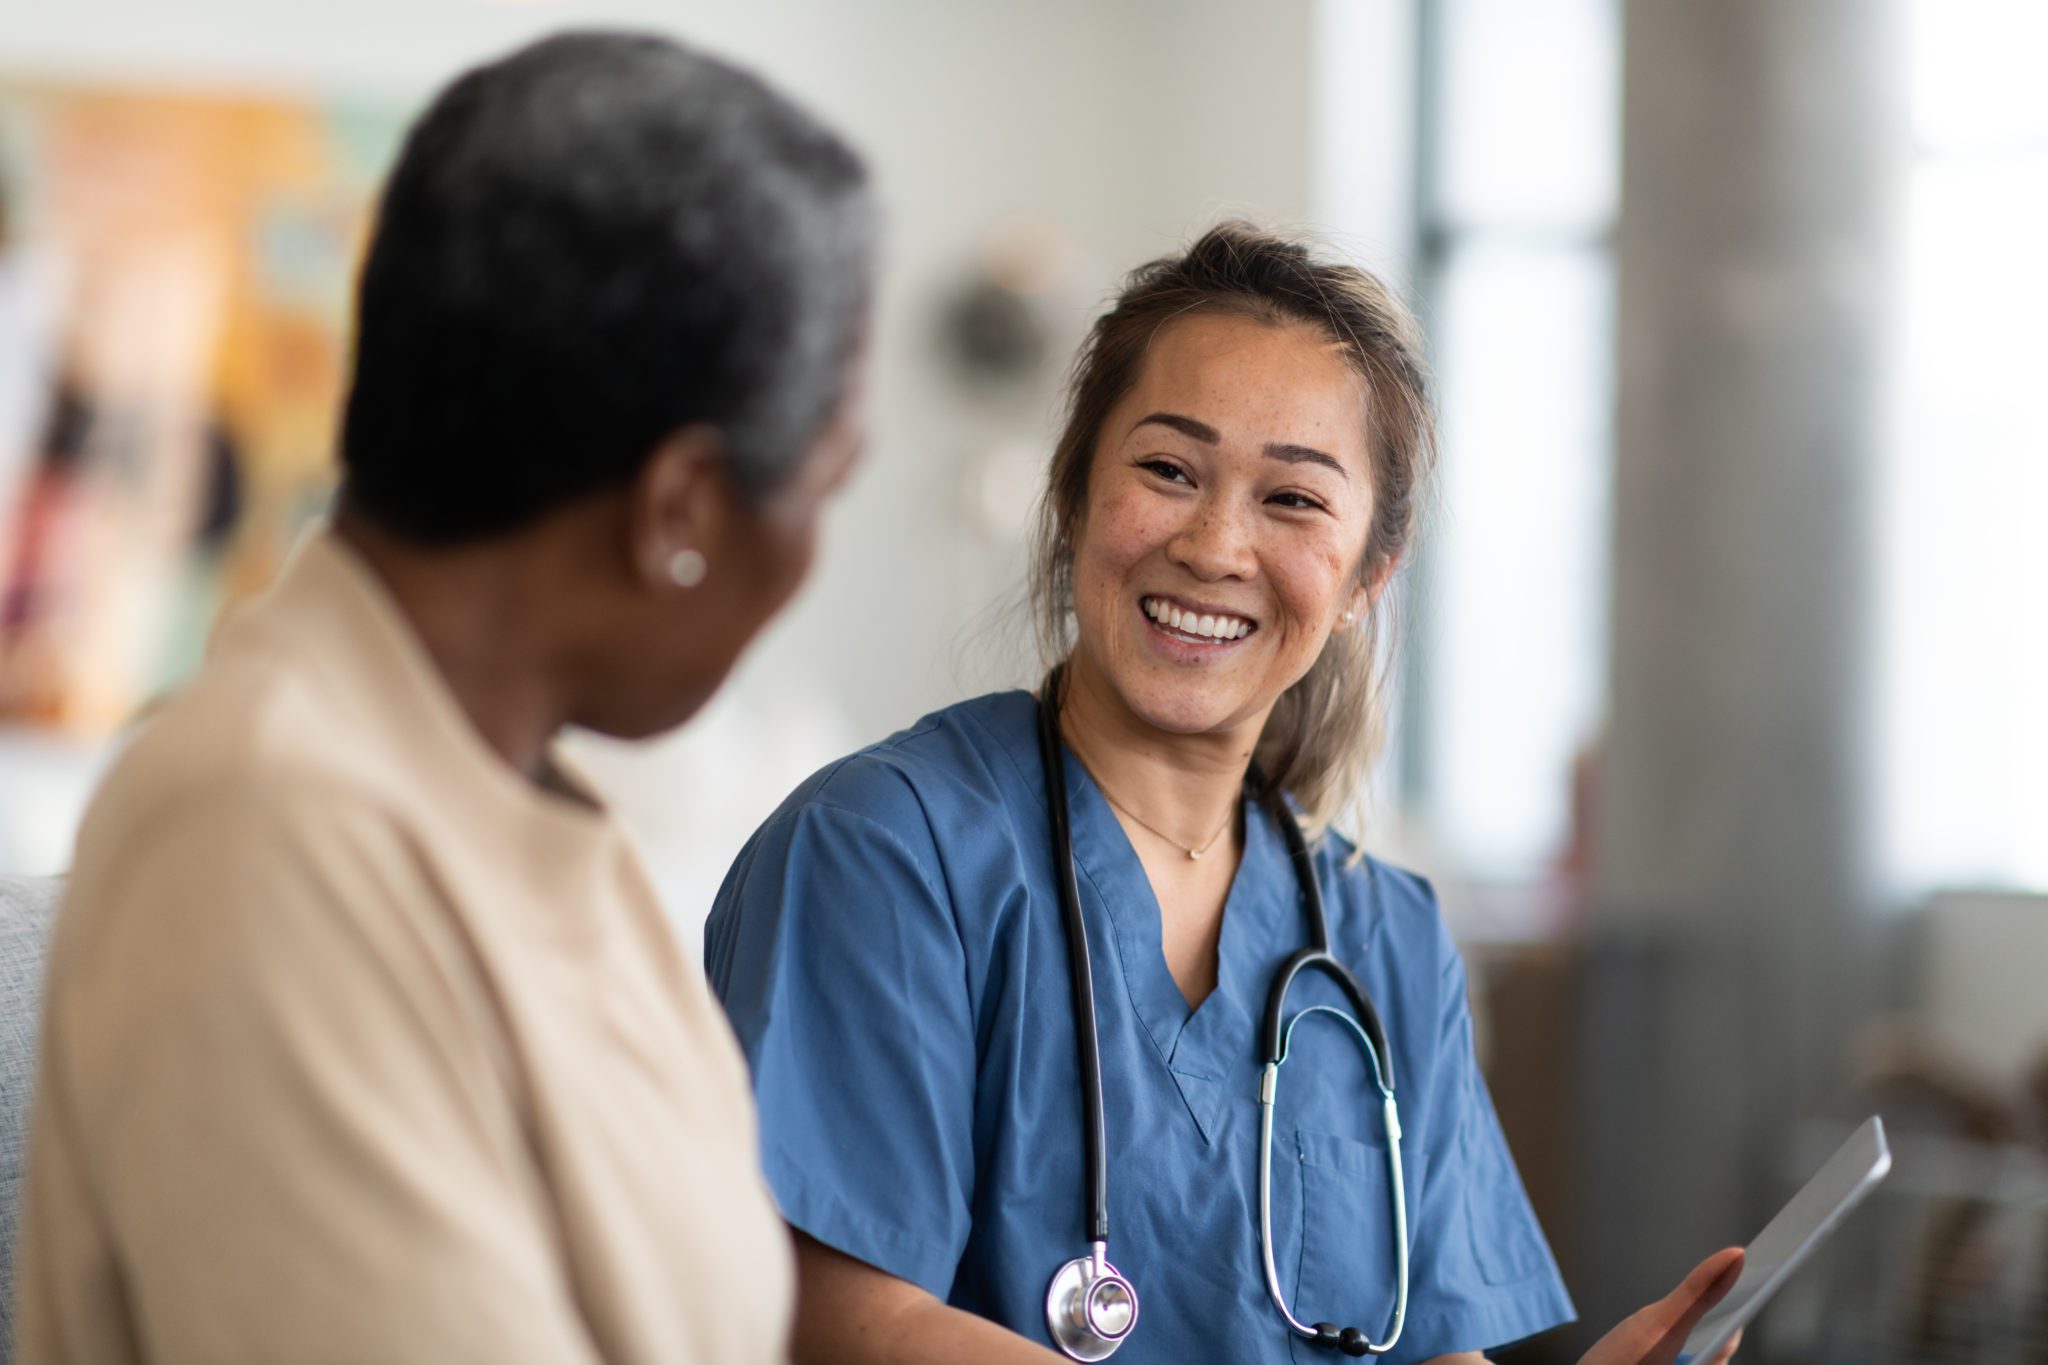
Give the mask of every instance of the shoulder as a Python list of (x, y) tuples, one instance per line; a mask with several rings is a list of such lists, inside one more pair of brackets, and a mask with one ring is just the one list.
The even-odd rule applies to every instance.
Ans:
[(140, 723), (96, 792), (81, 831), (77, 857), (81, 866), (104, 856), (132, 861), (135, 849), (194, 822), (251, 822), (276, 831), (338, 801), (364, 808), (402, 804), (364, 744), (349, 744), (343, 737), (360, 732), (322, 696), (318, 686), (294, 670), (254, 668), (238, 661), (204, 670), (185, 691), (170, 698)]
[(288, 917), (277, 898), (258, 905), (236, 890), (297, 888), (310, 898), (334, 882), (346, 880), (388, 893), (399, 885), (398, 871), (416, 862), (414, 843), (402, 817), (358, 791), (302, 772), (266, 782), (222, 777), (194, 782), (179, 799), (136, 793), (117, 784), (102, 795), (82, 832), (67, 894), (66, 919), (89, 905), (165, 904), (182, 900), (186, 933), (209, 924), (230, 935), (252, 927), (241, 919), (274, 923)]
[(1432, 884), (1426, 877), (1359, 851), (1353, 840), (1332, 829), (1316, 844), (1315, 856), (1325, 884), (1335, 890), (1330, 907), (1333, 934), (1356, 949), (1367, 950), (1381, 944), (1411, 961), (1425, 953), (1441, 967), (1449, 967), (1457, 958)]
[(295, 1029), (318, 998), (359, 1023), (364, 1002), (382, 1000), (397, 986), (413, 1001), (438, 996), (465, 961), (435, 919), (416, 912), (436, 894), (402, 829), (376, 807), (288, 782), (272, 790), (220, 782), (132, 824), (105, 824), (82, 838), (50, 952), (46, 1010), (54, 1035), (69, 1038), (72, 1060), (110, 1059), (163, 1033), (185, 1041)]
[[(706, 961), (716, 982), (724, 982), (747, 951), (787, 951), (802, 937), (815, 952), (823, 936), (861, 933), (885, 921), (899, 933), (914, 918), (956, 939), (963, 931), (959, 917), (980, 915), (1022, 876), (1020, 849), (1044, 816), (1033, 698), (1015, 691), (971, 700), (928, 715), (916, 724), (823, 768), (799, 786), (753, 835), (728, 872), (705, 925)], [(831, 907), (826, 923), (801, 936), (782, 935), (775, 926)], [(849, 884), (869, 894), (847, 897)]]
[(130, 743), (94, 796), (76, 844), (55, 948), (62, 954), (172, 954), (180, 960), (203, 958), (211, 975), (244, 961), (259, 964), (329, 921), (408, 903), (423, 884), (420, 853), (403, 810), (298, 733), (321, 728), (322, 713), (292, 696), (290, 687), (208, 684), (168, 704)]
[(1035, 703), (1027, 692), (997, 693), (962, 702), (925, 716), (911, 726), (823, 768), (797, 788), (770, 819), (769, 826), (788, 825), (824, 813), (882, 829), (915, 852), (934, 854), (962, 832), (1006, 826), (1021, 792), (1035, 791), (1040, 780), (1035, 740)]
[(900, 953), (913, 943), (948, 953), (958, 950), (971, 932), (961, 922), (984, 914), (1020, 876), (1018, 851), (1026, 804), (1042, 801), (1031, 696), (1020, 692), (977, 698), (931, 714), (906, 729), (829, 765), (801, 784), (754, 834), (728, 872), (705, 923), (705, 965), (714, 987), (748, 1040), (756, 1008), (779, 970), (776, 963), (838, 961), (868, 945), (872, 934), (886, 934)]

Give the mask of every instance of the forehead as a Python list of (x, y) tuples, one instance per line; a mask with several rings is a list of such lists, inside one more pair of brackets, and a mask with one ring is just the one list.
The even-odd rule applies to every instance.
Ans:
[(1226, 445), (1300, 444), (1324, 450), (1358, 471), (1366, 471), (1370, 389), (1333, 341), (1304, 324), (1274, 324), (1241, 316), (1196, 314), (1166, 324), (1154, 337), (1135, 385), (1112, 416), (1111, 440), (1122, 440), (1133, 423), (1150, 413), (1164, 411), (1194, 418), (1217, 428)]

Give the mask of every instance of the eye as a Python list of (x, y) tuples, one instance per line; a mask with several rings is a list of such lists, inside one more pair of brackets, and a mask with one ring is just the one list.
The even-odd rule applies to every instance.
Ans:
[(1169, 482), (1189, 482), (1187, 472), (1176, 463), (1162, 459), (1150, 459), (1141, 462), (1139, 467)]
[(1326, 511), (1327, 507), (1322, 502), (1305, 494), (1293, 491), (1284, 491), (1275, 494), (1268, 498), (1269, 504), (1277, 505), (1291, 510)]

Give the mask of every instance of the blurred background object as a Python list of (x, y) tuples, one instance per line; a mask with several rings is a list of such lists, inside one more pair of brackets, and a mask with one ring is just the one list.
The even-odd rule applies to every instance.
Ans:
[[(643, 754), (579, 740), (580, 755), (641, 836), (686, 943), (738, 845), (792, 784), (817, 764), (965, 693), (1034, 681), (1021, 583), (1023, 541), (1069, 355), (1115, 276), (1225, 215), (1307, 226), (1405, 288), (1433, 342), (1445, 439), (1440, 505), (1397, 603), (1405, 636), (1394, 737), (1364, 832), (1367, 847), (1430, 872), (1468, 952), (1498, 1106), (1588, 1323), (1607, 1324), (1712, 1247), (1754, 1233), (1838, 1126), (1878, 1108), (1899, 1136), (1895, 1178), (1760, 1326), (1744, 1356), (1766, 1362), (2048, 1362), (2048, 990), (2048, 535), (2048, 410), (2032, 387), (2048, 372), (2048, 9), (2035, 0), (1263, 0), (1005, 0), (491, 3), (480, 0), (73, 0), (0, 9), (0, 871), (60, 870), (78, 812), (127, 724), (191, 668), (221, 607), (260, 586), (327, 493), (351, 279), (377, 180), (416, 101), (457, 68), (570, 23), (653, 26), (757, 66), (847, 128), (874, 159), (890, 214), (870, 461), (833, 519), (818, 576), (699, 725)], [(1589, 1333), (1573, 1328), (1511, 1357), (1570, 1361)]]
[(7, 221), (0, 312), (10, 344), (0, 394), (0, 717), (10, 758), (1, 849), (15, 870), (55, 870), (69, 844), (69, 821), (87, 784), (64, 769), (67, 751), (92, 772), (105, 739), (150, 698), (193, 668), (220, 608), (264, 583), (331, 484), (332, 435), (345, 354), (348, 297), (376, 178), (395, 146), (403, 104), (182, 91), (14, 74), (0, 88)]
[(16, 81), (3, 91), (13, 138), (6, 176), (18, 207), (18, 236), (55, 258), (66, 292), (38, 316), (32, 352), (49, 396), (13, 439), (14, 497), (6, 540), (5, 620), (0, 626), (0, 718), (88, 735), (114, 727), (153, 691), (186, 672), (219, 603), (268, 579), (297, 524), (326, 488), (345, 343), (347, 299), (375, 178), (394, 146), (400, 110), (367, 111), (334, 104)]

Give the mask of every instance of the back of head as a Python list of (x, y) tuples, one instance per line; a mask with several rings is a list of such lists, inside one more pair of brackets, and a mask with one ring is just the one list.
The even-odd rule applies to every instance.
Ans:
[(425, 545), (456, 544), (511, 532), (579, 498), (627, 483), (666, 435), (691, 424), (717, 428), (742, 489), (764, 494), (793, 472), (840, 396), (869, 293), (875, 218), (864, 164), (833, 132), (750, 74), (657, 36), (590, 32), (554, 36), (466, 74), (445, 89), (411, 131), (386, 189), (361, 282), (354, 374), (341, 435), (348, 503), (388, 532)]

